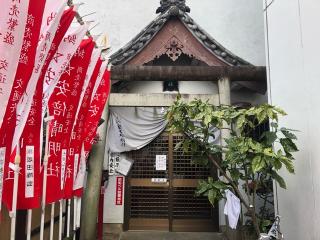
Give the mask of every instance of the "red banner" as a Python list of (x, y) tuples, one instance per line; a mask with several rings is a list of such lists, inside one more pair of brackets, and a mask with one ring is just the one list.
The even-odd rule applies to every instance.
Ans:
[(40, 79), (41, 73), (50, 49), (53, 39), (55, 35), (66, 5), (66, 1), (47, 0), (45, 8), (42, 22), (41, 27), (41, 32), (36, 52), (35, 64), (31, 76), (27, 76), (28, 82), (26, 89), (16, 107), (16, 125), (12, 142), (11, 153), (15, 149), (21, 136), (28, 118), (29, 113), (31, 108), (33, 98), (37, 84), (38, 80)]
[[(88, 112), (90, 105), (92, 94), (93, 89), (95, 85), (96, 80), (97, 80), (101, 65), (102, 65), (102, 61), (103, 60), (99, 59), (96, 65), (84, 95), (76, 121), (76, 123), (74, 126), (70, 142), (70, 152), (74, 152), (74, 154), (78, 154), (80, 157), (81, 153), (81, 150), (83, 142), (83, 136), (85, 123)], [(76, 180), (77, 182), (77, 178), (82, 178), (82, 171), (80, 175), (79, 172), (80, 174), (80, 170), (79, 166), (82, 164), (78, 164), (80, 165), (74, 169), (77, 169), (77, 173)], [(75, 189), (78, 189), (79, 186), (76, 186)], [(79, 196), (77, 193), (74, 195)], [(81, 197), (82, 193), (80, 193)], [(82, 188), (82, 186), (79, 187)]]
[[(97, 88), (91, 102), (86, 118), (84, 126), (84, 130), (82, 131), (82, 135), (84, 151), (81, 152), (80, 159), (81, 160), (77, 178), (81, 178), (76, 182), (83, 183), (83, 179), (80, 179), (85, 177), (84, 170), (84, 163), (90, 151), (95, 138), (98, 126), (100, 120), (107, 100), (109, 95), (110, 89), (110, 72), (106, 70), (106, 64), (103, 64), (101, 68), (103, 74), (101, 74), (100, 80), (97, 84)], [(80, 184), (78, 184), (77, 189), (74, 194), (78, 197), (82, 197), (83, 186)]]
[(84, 146), (86, 157), (90, 151), (95, 138), (98, 126), (98, 124), (100, 120), (107, 100), (109, 95), (110, 89), (110, 72), (106, 69), (101, 80), (99, 84), (96, 92), (92, 99), (86, 120), (84, 132)]
[[(73, 172), (73, 158), (74, 156), (72, 152), (69, 155), (68, 151), (66, 156), (61, 156), (69, 149), (69, 141), (73, 125), (75, 118), (76, 110), (79, 104), (78, 100), (80, 97), (81, 91), (89, 64), (91, 55), (95, 45), (92, 39), (82, 40), (82, 42), (76, 53), (71, 60), (68, 67), (59, 80), (55, 89), (49, 100), (49, 115), (54, 116), (54, 120), (50, 124), (49, 147), (51, 151), (50, 161), (48, 167), (48, 183), (47, 198), (49, 202), (57, 200), (58, 197), (62, 198), (64, 186), (66, 195), (68, 198), (72, 196)], [(57, 175), (55, 171), (51, 171), (55, 166), (59, 166), (60, 171)], [(61, 160), (66, 160), (66, 162), (62, 162)], [(59, 148), (56, 147), (59, 143)]]
[(1, 104), (0, 113), (0, 129), (3, 128), (2, 123), (3, 119), (10, 96), (16, 73), (19, 61), (19, 58), (24, 38), (24, 33), (26, 29), (26, 24), (28, 13), (28, 6), (31, 5), (31, 1), (27, 0), (23, 1), (17, 0), (1, 0), (0, 3), (0, 72), (0, 100)]
[[(20, 56), (20, 60), (18, 65), (13, 86), (8, 103), (3, 122), (3, 127), (0, 131), (0, 142), (6, 144), (0, 144), (2, 146), (6, 146), (6, 154), (7, 160), (10, 156), (11, 144), (13, 136), (15, 126), (16, 118), (16, 107), (22, 95), (25, 90), (27, 84), (32, 73), (33, 68), (35, 60), (36, 48), (31, 46), (37, 46), (40, 33), (40, 29), (45, 5), (45, 0), (40, 0), (36, 6), (32, 4), (29, 5), (28, 15), (27, 18), (25, 32), (23, 40), (23, 46), (21, 50)], [(19, 181), (21, 186), (21, 182), (24, 175), (24, 170), (22, 170)], [(22, 194), (18, 194), (18, 205), (20, 202), (20, 198)], [(24, 165), (24, 160), (23, 158), (21, 164)]]
[[(34, 191), (33, 195), (28, 202), (31, 203), (32, 207), (40, 207), (40, 190), (41, 186), (40, 165), (40, 138), (42, 116), (42, 94), (44, 77), (48, 66), (51, 60), (54, 56), (58, 47), (71, 23), (74, 17), (75, 13), (72, 9), (67, 9), (60, 20), (60, 26), (57, 31), (52, 42), (51, 47), (47, 56), (41, 72), (33, 99), (30, 111), (29, 112), (26, 124), (21, 137), (21, 158), (26, 159), (26, 156), (30, 160), (31, 154), (33, 154), (33, 175), (34, 173), (33, 180)], [(12, 206), (13, 172), (6, 163), (5, 170), (5, 175), (7, 172), (7, 178), (5, 176), (3, 200), (9, 210)], [(33, 147), (33, 153), (28, 153), (27, 154), (26, 149), (30, 149)], [(23, 202), (22, 204), (18, 203), (17, 207), (25, 207)], [(10, 159), (14, 159), (14, 151)], [(26, 178), (22, 182), (26, 184)], [(31, 183), (31, 178), (27, 181)], [(22, 184), (19, 184), (21, 189)], [(22, 194), (26, 192), (23, 190)], [(21, 191), (20, 193), (20, 200), (21, 198)]]

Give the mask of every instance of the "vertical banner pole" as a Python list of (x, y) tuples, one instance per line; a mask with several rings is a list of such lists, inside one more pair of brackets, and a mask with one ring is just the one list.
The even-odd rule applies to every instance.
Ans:
[(53, 240), (53, 234), (54, 224), (55, 208), (55, 203), (52, 203), (51, 207), (51, 211), (50, 226), (50, 240)]
[(73, 240), (75, 240), (76, 234), (76, 229), (77, 213), (77, 199), (75, 196), (73, 199)]
[(71, 208), (71, 199), (68, 199), (68, 203), (67, 214), (67, 233), (66, 235), (68, 239), (70, 236), (70, 224)]
[(20, 156), (20, 142), (18, 142), (16, 153), (15, 161), (14, 166), (14, 178), (13, 197), (12, 203), (11, 220), (11, 231), (10, 238), (11, 240), (15, 240), (16, 221), (16, 212), (17, 204), (18, 186), (19, 174)]
[(82, 199), (80, 198), (78, 198), (77, 201), (77, 216), (76, 227), (77, 229), (80, 228), (81, 214), (81, 206), (82, 202), (81, 204)]
[(59, 210), (59, 234), (58, 239), (61, 240), (62, 238), (62, 229), (63, 213), (63, 201), (62, 199), (58, 202), (60, 203)]
[[(40, 234), (40, 240), (43, 240), (44, 234), (45, 213), (46, 199), (47, 178), (47, 171), (49, 152), (49, 142), (48, 144), (49, 138), (49, 122), (54, 118), (52, 117), (47, 117), (46, 119), (45, 117), (46, 127), (46, 137), (45, 150), (45, 154), (43, 164), (43, 183), (42, 196), (41, 209), (42, 207), (41, 214)], [(50, 226), (50, 233), (51, 231), (51, 224)], [(53, 203), (53, 207), (54, 209), (54, 205)]]
[(31, 232), (32, 216), (32, 209), (28, 209), (27, 216), (27, 240), (30, 240), (31, 238)]

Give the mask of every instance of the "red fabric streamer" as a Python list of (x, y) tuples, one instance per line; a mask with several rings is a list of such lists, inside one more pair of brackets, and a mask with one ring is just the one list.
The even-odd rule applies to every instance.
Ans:
[[(29, 201), (17, 203), (17, 208), (25, 208), (30, 203), (32, 208), (40, 207), (40, 191), (42, 182), (42, 178), (40, 172), (40, 138), (42, 116), (42, 95), (43, 83), (46, 71), (50, 62), (53, 58), (59, 45), (62, 40), (74, 17), (75, 13), (72, 8), (65, 11), (60, 21), (60, 25), (56, 33), (52, 42), (51, 47), (45, 61), (44, 65), (43, 65), (39, 79), (37, 83), (36, 91), (33, 97), (33, 101), (29, 113), (28, 118), (21, 137), (22, 142), (21, 147), (21, 158), (26, 160), (26, 150), (27, 146), (34, 148), (33, 153), (33, 173), (34, 175), (33, 180), (34, 190), (33, 199)], [(3, 200), (8, 209), (12, 208), (13, 175), (13, 170), (9, 168), (8, 163), (5, 163), (5, 171), (9, 177), (5, 178)], [(10, 156), (11, 162), (15, 155), (15, 150)], [(21, 193), (22, 195), (26, 192), (19, 193), (21, 200)], [(21, 180), (25, 184), (25, 178)], [(18, 186), (22, 186), (21, 181)], [(22, 164), (21, 167), (25, 167)]]
[[(73, 152), (67, 152), (70, 141), (69, 141), (73, 126), (77, 109), (79, 104), (78, 100), (80, 97), (86, 74), (95, 43), (90, 38), (82, 41), (76, 53), (72, 58), (68, 67), (61, 77), (57, 85), (61, 87), (65, 87), (63, 94), (60, 87), (56, 88), (50, 98), (48, 106), (50, 116), (54, 116), (54, 120), (50, 124), (49, 146), (51, 151), (50, 161), (48, 167), (48, 183), (47, 198), (49, 202), (58, 200), (63, 197), (63, 192), (66, 198), (72, 198), (73, 172), (74, 165), (73, 162)], [(63, 168), (64, 170), (57, 173), (55, 170), (55, 166), (59, 166), (60, 171)], [(65, 159), (64, 166), (61, 164), (62, 157)], [(62, 156), (61, 152), (66, 153), (66, 156)], [(59, 148), (55, 148), (58, 143)]]

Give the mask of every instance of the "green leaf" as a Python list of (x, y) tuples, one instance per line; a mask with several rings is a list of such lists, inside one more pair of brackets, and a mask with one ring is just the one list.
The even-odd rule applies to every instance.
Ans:
[(220, 190), (225, 189), (227, 189), (228, 188), (226, 184), (225, 183), (220, 181), (215, 181), (217, 182), (213, 182), (211, 185), (215, 188)]
[(256, 156), (253, 158), (252, 165), (252, 169), (253, 173), (255, 173), (259, 171), (265, 167), (266, 165), (264, 159), (260, 156)]
[(277, 136), (276, 132), (265, 132), (265, 136), (266, 142), (267, 145), (271, 145), (277, 140)]
[(280, 160), (279, 159), (275, 159), (273, 165), (276, 170), (280, 170), (282, 166), (282, 164)]
[(272, 176), (278, 183), (280, 187), (286, 189), (286, 184), (284, 180), (276, 171), (272, 171)]
[(294, 173), (294, 166), (292, 160), (291, 160), (288, 158), (283, 156), (283, 157), (280, 158), (281, 162), (285, 165), (287, 169), (290, 173)]
[(229, 171), (232, 178), (236, 183), (240, 178), (241, 174), (240, 174), (239, 170), (235, 169), (232, 169)]
[(211, 189), (211, 190), (208, 191), (208, 199), (211, 204), (214, 205), (215, 200), (217, 195), (216, 191), (215, 191)]
[(283, 134), (285, 137), (290, 139), (295, 140), (297, 139), (296, 135), (286, 129), (282, 129), (284, 128), (280, 129)]
[(297, 152), (298, 150), (297, 146), (295, 144), (291, 139), (287, 138), (282, 138), (281, 137), (280, 142), (285, 151), (286, 152), (290, 153), (291, 152)]
[(204, 123), (207, 127), (208, 126), (212, 119), (212, 118), (211, 114), (206, 114), (205, 118), (204, 119)]
[(287, 114), (285, 111), (280, 108), (276, 107), (273, 107), (275, 111), (284, 116), (288, 115)]
[(186, 153), (190, 152), (189, 151), (190, 142), (188, 140), (184, 140), (183, 145), (183, 151)]
[(237, 121), (236, 125), (238, 129), (242, 129), (244, 125), (246, 120), (245, 115), (240, 115), (237, 120)]

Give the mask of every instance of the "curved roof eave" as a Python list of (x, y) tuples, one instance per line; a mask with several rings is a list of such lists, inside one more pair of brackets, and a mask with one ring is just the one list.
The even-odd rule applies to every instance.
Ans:
[(157, 34), (162, 28), (167, 21), (172, 17), (178, 17), (185, 26), (202, 45), (211, 53), (222, 61), (231, 66), (251, 65), (250, 63), (237, 56), (225, 48), (213, 38), (194, 21), (186, 12), (182, 11), (176, 6), (172, 6), (166, 11), (162, 13), (145, 28), (132, 40), (122, 48), (113, 54), (112, 54), (110, 58), (110, 62), (114, 65), (118, 65), (125, 64), (133, 58), (140, 52), (144, 49), (144, 48)]

